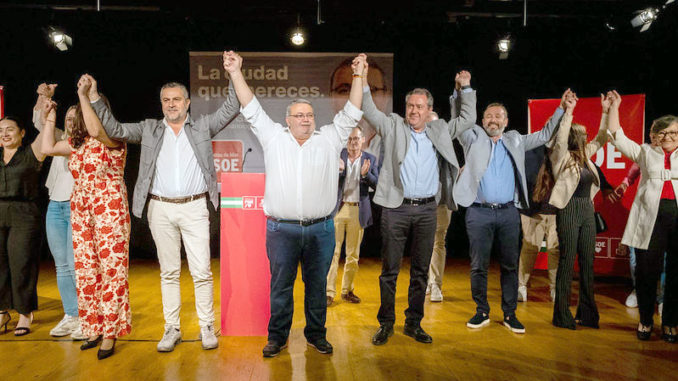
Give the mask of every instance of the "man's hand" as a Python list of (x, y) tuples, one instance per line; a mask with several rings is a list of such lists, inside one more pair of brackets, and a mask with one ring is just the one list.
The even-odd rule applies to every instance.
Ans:
[(617, 247), (616, 252), (617, 256), (623, 257), (627, 257), (630, 255), (629, 248), (627, 245), (621, 244)]
[(364, 85), (367, 85), (368, 83), (367, 78), (369, 69), (369, 65), (367, 61), (367, 57), (364, 53), (360, 55), (363, 55), (365, 59), (363, 68), (362, 73), (363, 81)]
[(567, 98), (572, 92), (570, 88), (568, 88), (563, 94), (561, 97), (561, 101), (559, 107), (563, 109), (567, 108), (566, 107), (565, 101), (566, 103)]
[(90, 90), (92, 86), (92, 83), (85, 73), (80, 78), (77, 84), (77, 92), (79, 97), (88, 99), (89, 100), (90, 98), (89, 93), (90, 95)]
[(619, 201), (620, 201), (628, 187), (628, 185), (624, 182), (623, 182), (617, 186), (612, 193), (609, 194), (607, 198), (611, 203), (615, 203)]
[(56, 109), (57, 103), (51, 100), (52, 99), (47, 99), (44, 103), (42, 107), (42, 111), (41, 115), (43, 127), (47, 123), (45, 122), (49, 122), (53, 124), (56, 122)]
[(361, 53), (353, 59), (352, 65), (351, 65), (353, 72), (354, 75), (362, 76), (367, 57), (364, 53)]
[(366, 159), (363, 163), (362, 167), (361, 168), (361, 176), (366, 176), (370, 168), (370, 166), (371, 164), (369, 159)]
[(455, 90), (460, 91), (463, 86), (470, 86), (471, 74), (467, 71), (463, 70), (461, 71), (455, 75)]
[(608, 92), (608, 97), (611, 97), (611, 107), (617, 109), (618, 109), (620, 105), (622, 100), (620, 94), (615, 90), (613, 90)]
[(97, 86), (97, 82), (94, 78), (94, 77), (88, 74), (84, 74), (84, 76), (89, 80), (90, 84), (88, 95), (89, 99), (93, 102), (99, 99), (99, 95)]
[(612, 99), (608, 96), (601, 94), (600, 93), (601, 99), (602, 112), (605, 113), (609, 112), (609, 109), (612, 103)]
[(564, 98), (564, 107), (566, 114), (571, 115), (572, 115), (575, 107), (578, 100), (576, 93), (573, 92), (568, 89)]
[(225, 51), (223, 54), (223, 66), (226, 71), (231, 75), (237, 72), (241, 72), (242, 66), (243, 58), (238, 54), (232, 51)]
[(41, 84), (40, 84), (36, 92), (38, 94), (47, 98), (51, 98), (54, 96), (55, 90), (58, 85), (59, 84), (49, 84), (43, 83)]

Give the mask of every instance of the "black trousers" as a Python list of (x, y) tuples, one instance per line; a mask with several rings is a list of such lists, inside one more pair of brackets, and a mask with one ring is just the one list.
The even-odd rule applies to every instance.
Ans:
[(495, 242), (499, 245), (501, 274), (502, 299), (501, 306), (505, 316), (514, 316), (517, 305), (518, 271), (521, 224), (519, 213), (514, 205), (501, 209), (493, 209), (476, 206), (469, 207), (466, 212), (466, 226), (469, 239), (471, 263), (471, 286), (472, 296), (477, 306), (477, 312), (489, 314), (490, 309), (487, 299), (487, 274), (493, 245)]
[(38, 250), (40, 239), (40, 231), (41, 218), (37, 206), (31, 202), (9, 201), (0, 201), (0, 310), (14, 309), (21, 314), (28, 314), (32, 311), (37, 309), (37, 284), (39, 265), (39, 254)]
[[(569, 328), (576, 327), (575, 319), (580, 320), (588, 325), (598, 326), (599, 317), (594, 296), (594, 280), (593, 263), (595, 252), (595, 238), (596, 234), (593, 203), (589, 197), (572, 197), (566, 206), (557, 212), (557, 229), (560, 251), (560, 256), (556, 279), (556, 295), (552, 321), (555, 326)], [(575, 257), (578, 256), (580, 281), (579, 299), (577, 311), (574, 319), (569, 309)]]
[(381, 297), (381, 304), (377, 317), (380, 325), (393, 325), (395, 321), (395, 299), (396, 283), (408, 237), (410, 237), (410, 255), (411, 259), (410, 280), (408, 295), (408, 308), (405, 312), (406, 319), (405, 323), (411, 325), (419, 325), (424, 315), (425, 293), (430, 262), (433, 248), (436, 225), (436, 202), (430, 202), (423, 205), (402, 205), (396, 208), (383, 208), (381, 217), (382, 253), (382, 271), (379, 278)]
[(664, 304), (662, 318), (662, 324), (671, 327), (678, 325), (678, 208), (675, 200), (661, 199), (658, 212), (649, 245), (647, 250), (636, 249), (636, 290), (641, 324), (648, 326), (652, 325), (656, 298), (657, 283), (663, 268), (663, 256), (666, 251), (666, 281), (664, 291)]

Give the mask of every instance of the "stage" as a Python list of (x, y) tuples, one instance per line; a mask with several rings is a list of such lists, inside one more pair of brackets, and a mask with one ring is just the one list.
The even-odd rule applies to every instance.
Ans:
[[(219, 349), (204, 352), (198, 339), (199, 330), (194, 304), (192, 282), (184, 261), (181, 278), (183, 303), (181, 316), (183, 340), (172, 353), (156, 353), (156, 345), (163, 333), (163, 323), (158, 264), (154, 261), (133, 260), (129, 269), (133, 332), (117, 342), (115, 356), (102, 361), (96, 360), (96, 350), (79, 351), (79, 342), (49, 337), (49, 331), (63, 316), (52, 262), (42, 262), (38, 288), (40, 310), (36, 312), (31, 335), (14, 337), (12, 331), (0, 335), (0, 372), (3, 380), (127, 380), (369, 380), (546, 380), (592, 380), (675, 379), (678, 368), (678, 345), (665, 343), (658, 338), (660, 319), (655, 315), (655, 332), (650, 342), (639, 342), (634, 335), (639, 312), (622, 305), (630, 286), (622, 279), (596, 279), (596, 297), (600, 315), (600, 329), (581, 328), (575, 331), (555, 328), (551, 325), (552, 310), (545, 271), (535, 271), (528, 289), (528, 302), (518, 304), (517, 316), (526, 327), (526, 335), (513, 334), (503, 326), (500, 305), (499, 268), (493, 261), (489, 277), (488, 296), (492, 310), (490, 316), (493, 324), (480, 330), (467, 329), (465, 323), (476, 311), (471, 297), (468, 260), (448, 260), (444, 279), (442, 303), (426, 303), (422, 326), (433, 338), (433, 344), (421, 344), (402, 334), (409, 278), (408, 260), (404, 261), (398, 283), (396, 304), (397, 318), (394, 335), (387, 344), (378, 347), (371, 344), (371, 338), (378, 326), (376, 316), (379, 305), (378, 277), (381, 263), (374, 259), (362, 259), (356, 279), (355, 293), (362, 298), (362, 304), (350, 304), (337, 299), (328, 310), (327, 337), (334, 347), (334, 355), (322, 355), (307, 347), (303, 334), (303, 286), (300, 273), (295, 286), (295, 314), (289, 345), (277, 358), (263, 359), (261, 351), (266, 342), (266, 337), (219, 337)], [(213, 260), (216, 320), (219, 321), (219, 261)], [(16, 325), (18, 316), (13, 310), (9, 330)], [(577, 294), (575, 289), (572, 301), (574, 306)]]

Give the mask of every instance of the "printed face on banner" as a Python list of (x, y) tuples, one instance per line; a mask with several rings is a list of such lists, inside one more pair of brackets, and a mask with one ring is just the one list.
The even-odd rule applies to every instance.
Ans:
[[(333, 53), (243, 52), (243, 74), (248, 84), (270, 118), (282, 126), (299, 127), (300, 131), (308, 135), (312, 125), (317, 129), (332, 122), (336, 113), (344, 107), (348, 98), (352, 81), (351, 61), (359, 53)], [(223, 52), (190, 52), (190, 84), (191, 112), (196, 119), (202, 115), (214, 112), (223, 104), (229, 89), (228, 77), (223, 68), (222, 60)], [(392, 112), (393, 55), (389, 53), (367, 53), (369, 62), (368, 81), (375, 103), (379, 109), (388, 114)], [(242, 142), (244, 152), (248, 152), (243, 164), (242, 172), (264, 172), (263, 149), (244, 117), (240, 115), (217, 135), (216, 140), (236, 140)], [(288, 122), (287, 107), (296, 98), (308, 99), (312, 104), (312, 111), (303, 111), (304, 116)], [(360, 125), (366, 138), (371, 138), (376, 130), (362, 119)], [(313, 114), (312, 122), (307, 115)]]

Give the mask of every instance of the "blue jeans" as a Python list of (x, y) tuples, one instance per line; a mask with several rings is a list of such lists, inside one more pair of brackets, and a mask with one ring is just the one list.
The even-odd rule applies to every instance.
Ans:
[[(657, 303), (659, 304), (663, 303), (664, 289), (666, 277), (666, 269), (665, 271), (666, 263), (666, 253), (664, 253), (664, 267), (660, 277), (660, 283), (657, 294)], [(635, 248), (629, 247), (630, 270), (634, 291), (636, 287), (635, 269), (636, 267), (636, 257)]]
[(299, 264), (301, 261), (302, 277), (305, 287), (304, 307), (306, 322), (304, 334), (309, 343), (326, 337), (325, 325), (327, 309), (326, 292), (326, 279), (332, 260), (335, 244), (335, 232), (333, 219), (328, 220), (308, 226), (304, 226), (267, 220), (266, 245), (268, 258), (270, 262), (271, 278), (270, 292), (271, 314), (268, 327), (268, 340), (283, 344), (287, 341), (292, 323), (294, 307), (293, 290)]
[(46, 217), (46, 231), (49, 247), (55, 262), (58, 289), (61, 296), (64, 313), (70, 316), (78, 316), (78, 310), (75, 275), (71, 220), (70, 222), (70, 201), (50, 201), (48, 207)]

